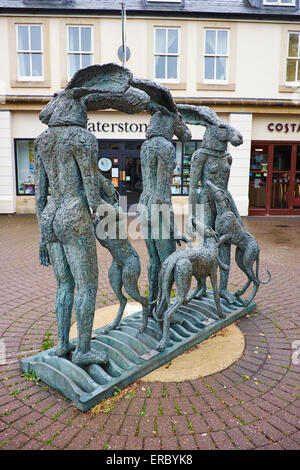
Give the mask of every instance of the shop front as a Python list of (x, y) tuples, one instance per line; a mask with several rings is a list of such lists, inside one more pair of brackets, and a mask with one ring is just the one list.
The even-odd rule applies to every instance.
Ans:
[(271, 119), (265, 119), (261, 117), (254, 119), (253, 132), (253, 136), (266, 138), (252, 140), (250, 163), (249, 188), (249, 215), (300, 215), (300, 120), (298, 116), (294, 119), (278, 116)]
[[(98, 141), (98, 166), (103, 175), (111, 181), (121, 196), (127, 196), (122, 201), (122, 207), (130, 213), (136, 213), (137, 205), (143, 188), (140, 155), (141, 147), (144, 141), (149, 117), (146, 113), (139, 115), (124, 115), (114, 112), (104, 112), (102, 113), (90, 113), (88, 124), (88, 128), (96, 137)], [(33, 155), (34, 138), (46, 128), (39, 122), (37, 113), (16, 113), (13, 119), (14, 148), (15, 162), (16, 205), (17, 213), (34, 213), (34, 197), (35, 193)], [(196, 126), (192, 130), (197, 140), (193, 140), (183, 145), (175, 139), (173, 143), (175, 152), (175, 159), (171, 190), (172, 196), (183, 203), (187, 198), (181, 196), (188, 196), (191, 158), (194, 151), (200, 146), (203, 133), (203, 128)]]

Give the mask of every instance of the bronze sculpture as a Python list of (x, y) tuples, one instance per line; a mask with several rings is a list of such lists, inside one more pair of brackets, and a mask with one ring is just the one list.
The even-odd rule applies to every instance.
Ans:
[[(178, 231), (175, 221), (171, 198), (171, 185), (175, 161), (175, 149), (171, 141), (174, 134), (183, 142), (191, 139), (191, 133), (180, 117), (170, 92), (164, 87), (148, 80), (133, 79), (133, 86), (145, 91), (150, 97), (151, 101), (147, 108), (152, 117), (150, 121), (146, 135), (146, 140), (142, 146), (140, 154), (143, 179), (143, 189), (138, 206), (139, 218), (144, 235), (149, 257), (148, 270), (150, 315), (153, 308), (153, 301), (157, 298), (158, 290), (158, 274), (164, 260), (176, 250), (176, 243), (181, 239), (187, 241), (186, 237)], [(157, 219), (156, 214), (162, 208), (161, 220)], [(165, 237), (163, 232), (167, 228)]]
[[(193, 346), (256, 307), (252, 301), (261, 282), (258, 277), (258, 257), (251, 256), (258, 252), (256, 241), (246, 232), (227, 187), (232, 157), (226, 152), (228, 141), (235, 145), (243, 143), (240, 133), (226, 124), (209, 108), (184, 105), (176, 106), (170, 93), (167, 89), (148, 80), (133, 79), (131, 72), (115, 64), (88, 67), (77, 72), (63, 91), (55, 95), (53, 99), (41, 112), (40, 118), (49, 128), (35, 140), (35, 157), (36, 210), (41, 233), (40, 250), (40, 263), (46, 266), (52, 263), (58, 286), (56, 298), (56, 311), (58, 327), (58, 346), (21, 360), (21, 368), (26, 372), (35, 372), (38, 377), (73, 400), (78, 408), (85, 411), (101, 400), (113, 394), (116, 386), (124, 387)], [(86, 129), (87, 111), (112, 108), (128, 113), (147, 111), (152, 115), (141, 153), (143, 191), (139, 205), (139, 217), (148, 250), (149, 299), (142, 298), (138, 290), (138, 279), (140, 272), (139, 258), (128, 239), (119, 236), (123, 221), (115, 190), (97, 169), (98, 151), (96, 138)], [(205, 125), (206, 129), (201, 150), (195, 152), (191, 166), (190, 203), (202, 203), (205, 208), (204, 245), (194, 250), (176, 250), (176, 244), (189, 239), (176, 228), (171, 196), (171, 183), (175, 164), (173, 134), (184, 143), (192, 137), (185, 123)], [(119, 310), (113, 323), (105, 328), (92, 332), (98, 277), (95, 231), (100, 243), (112, 253), (113, 261), (109, 274), (111, 285), (119, 300)], [(236, 262), (247, 274), (249, 266), (252, 270), (245, 286), (234, 296), (227, 291), (228, 272), (230, 261), (230, 242), (237, 245)], [(126, 300), (122, 292), (122, 284), (133, 298), (141, 303), (144, 311), (122, 318)], [(78, 291), (75, 303), (78, 336), (77, 343), (68, 341), (75, 285)], [(199, 229), (199, 221), (191, 209), (188, 231), (193, 237), (195, 228)], [(245, 291), (252, 281), (255, 286), (246, 302), (233, 303)], [(117, 227), (118, 235), (108, 238), (110, 230), (105, 230), (104, 213), (109, 213), (108, 225)], [(210, 276), (214, 291), (204, 294), (205, 277)], [(176, 300), (170, 300), (170, 291), (175, 280), (178, 293)], [(197, 288), (189, 293), (192, 275), (198, 280)], [(218, 265), (221, 269), (221, 282), (218, 292), (216, 274)], [(254, 276), (251, 261), (256, 258), (257, 270)], [(243, 236), (243, 246), (238, 244), (235, 234)], [(250, 246), (251, 252), (245, 264), (245, 254)], [(198, 199), (197, 188), (200, 180), (202, 186)], [(48, 187), (52, 194), (48, 201)], [(219, 241), (216, 229), (222, 236)]]
[[(88, 109), (118, 106), (122, 109), (143, 109), (148, 100), (147, 95), (142, 93), (125, 93), (129, 88), (132, 77), (131, 72), (115, 64), (107, 64), (100, 66), (90, 66), (75, 73), (65, 90), (55, 95), (48, 105), (40, 112), (40, 120), (49, 126), (36, 140), (34, 149), (35, 157), (36, 208), (41, 235), (40, 248), (40, 264), (47, 266), (52, 263), (58, 286), (56, 298), (56, 311), (58, 327), (58, 344), (55, 351), (58, 356), (65, 356), (75, 347), (69, 341), (70, 322), (74, 298), (75, 284), (78, 291), (75, 303), (75, 310), (78, 328), (78, 339), (76, 349), (72, 356), (72, 361), (77, 364), (84, 365), (107, 362), (107, 353), (91, 351), (90, 343), (98, 284), (98, 270), (95, 237), (90, 208), (95, 212), (99, 204), (106, 204), (100, 195), (101, 179), (97, 170), (98, 151), (97, 138), (86, 129)], [(51, 190), (51, 197), (47, 202), (47, 196), (49, 186)], [(107, 209), (111, 211), (111, 206), (107, 205)]]
[[(245, 293), (252, 281), (254, 285), (251, 293), (248, 299), (243, 301), (244, 305), (248, 305), (254, 298), (256, 294), (260, 284), (268, 284), (271, 279), (271, 273), (267, 270), (269, 276), (267, 281), (261, 281), (259, 278), (259, 247), (255, 237), (251, 234), (240, 224), (235, 215), (231, 210), (230, 202), (227, 195), (224, 190), (217, 187), (208, 180), (207, 186), (215, 202), (217, 213), (215, 223), (215, 227), (220, 237), (220, 242), (236, 245), (235, 260), (240, 269), (244, 272), (248, 279), (245, 285), (234, 294), (238, 298)], [(256, 262), (256, 273), (253, 272), (253, 263)]]
[[(187, 232), (190, 236), (195, 237), (194, 227), (196, 220), (195, 208), (197, 204), (203, 204), (204, 208), (204, 224), (213, 228), (215, 227), (216, 210), (214, 202), (207, 187), (207, 182), (210, 181), (225, 191), (230, 202), (231, 209), (242, 227), (243, 223), (232, 197), (228, 189), (228, 183), (232, 161), (232, 157), (227, 151), (227, 143), (229, 142), (235, 146), (241, 145), (243, 141), (241, 134), (237, 130), (220, 120), (216, 113), (208, 108), (189, 105), (178, 105), (178, 109), (184, 121), (190, 124), (201, 125), (205, 126), (206, 128), (201, 147), (193, 154), (190, 172), (189, 201), (189, 209), (190, 213), (189, 220), (187, 227)], [(227, 300), (230, 304), (237, 301), (236, 297), (227, 290), (228, 278), (229, 272), (221, 269), (221, 277), (219, 290), (220, 296)], [(219, 249), (220, 257), (224, 264), (230, 265), (230, 246), (227, 244), (222, 244)], [(203, 119), (204, 112), (210, 116), (210, 121)], [(198, 195), (198, 183), (201, 182), (201, 188)], [(200, 297), (205, 291), (205, 285), (199, 295)]]
[[(204, 242), (202, 248), (193, 249), (179, 250), (169, 256), (164, 262), (159, 274), (159, 302), (153, 314), (155, 318), (160, 324), (163, 333), (162, 338), (157, 349), (162, 351), (166, 346), (172, 317), (182, 304), (186, 304), (195, 297), (202, 287), (202, 280), (209, 276), (212, 284), (215, 303), (219, 318), (226, 318), (221, 306), (217, 282), (217, 270), (220, 265), (224, 270), (229, 271), (229, 267), (223, 264), (218, 255), (218, 247), (220, 244), (217, 239), (217, 235), (211, 227), (204, 227)], [(177, 292), (177, 296), (172, 304), (170, 298), (171, 289), (175, 281)], [(195, 290), (190, 292), (191, 281), (193, 276), (197, 279), (197, 286)], [(167, 303), (167, 309), (164, 308)]]

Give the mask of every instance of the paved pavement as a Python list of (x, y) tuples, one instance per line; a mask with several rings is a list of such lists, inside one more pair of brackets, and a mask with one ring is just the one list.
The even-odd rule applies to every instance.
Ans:
[[(19, 358), (56, 340), (56, 322), (54, 308), (55, 284), (52, 269), (38, 266), (38, 231), (35, 216), (0, 216), (0, 348), (5, 344), (8, 364), (0, 365), (0, 449), (151, 449), (155, 450), (230, 449), (300, 449), (300, 356), (294, 346), (300, 348), (300, 218), (270, 217), (245, 219), (246, 226), (257, 238), (261, 247), (260, 277), (265, 280), (267, 267), (272, 272), (272, 282), (261, 287), (257, 296), (257, 311), (239, 320), (238, 325), (245, 335), (246, 345), (242, 358), (224, 371), (205, 378), (181, 383), (138, 383), (134, 392), (118, 400), (109, 413), (80, 413), (71, 402), (42, 383), (26, 380), (19, 368)], [(111, 258), (102, 247), (98, 246), (100, 273), (97, 308), (117, 302), (107, 281), (107, 272)], [(146, 267), (147, 256), (143, 241), (133, 242), (142, 259), (141, 291), (147, 290)], [(243, 284), (245, 278), (237, 267), (233, 267), (230, 277), (230, 289)]]

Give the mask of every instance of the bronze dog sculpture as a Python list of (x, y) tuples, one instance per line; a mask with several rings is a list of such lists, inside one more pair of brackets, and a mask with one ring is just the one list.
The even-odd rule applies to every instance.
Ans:
[(113, 322), (103, 330), (107, 334), (118, 326), (121, 320), (127, 303), (127, 299), (122, 292), (123, 285), (129, 296), (141, 304), (143, 311), (143, 318), (140, 330), (145, 331), (148, 320), (148, 300), (140, 295), (138, 285), (138, 281), (141, 270), (140, 262), (138, 254), (131, 244), (128, 238), (120, 238), (121, 223), (123, 222), (123, 214), (117, 203), (117, 197), (115, 189), (112, 187), (111, 195), (108, 197), (104, 192), (101, 194), (104, 200), (110, 204), (112, 209), (111, 215), (115, 216), (112, 222), (117, 224), (117, 229), (116, 238), (108, 237), (102, 224), (101, 217), (96, 216), (94, 221), (95, 233), (96, 237), (100, 244), (110, 252), (113, 258), (108, 274), (110, 283), (119, 301), (119, 309), (116, 317)]
[[(235, 259), (238, 266), (246, 275), (248, 279), (244, 287), (237, 291), (235, 294), (238, 299), (244, 293), (253, 281), (254, 286), (248, 300), (241, 300), (246, 307), (254, 298), (258, 290), (260, 284), (267, 284), (271, 279), (271, 273), (267, 270), (269, 277), (267, 281), (261, 281), (259, 278), (259, 254), (260, 252), (258, 244), (254, 236), (247, 231), (238, 221), (235, 214), (231, 211), (230, 204), (226, 193), (208, 180), (207, 185), (216, 205), (217, 214), (215, 222), (215, 228), (220, 237), (220, 242), (236, 245)], [(256, 272), (254, 274), (253, 265), (256, 261)]]
[[(169, 336), (169, 331), (172, 318), (177, 309), (183, 304), (187, 304), (197, 293), (201, 288), (204, 280), (208, 275), (211, 281), (216, 307), (220, 318), (226, 318), (221, 307), (217, 281), (217, 270), (220, 265), (222, 269), (229, 270), (228, 266), (222, 263), (218, 255), (218, 244), (216, 234), (212, 228), (206, 227), (204, 230), (204, 243), (202, 247), (197, 249), (191, 249), (179, 250), (170, 255), (163, 263), (159, 276), (159, 302), (154, 311), (154, 317), (159, 323), (163, 331), (161, 340), (157, 349), (162, 351), (165, 347)], [(170, 298), (171, 289), (175, 281), (178, 293), (173, 304)], [(191, 282), (193, 275), (197, 281), (197, 288), (189, 293)], [(167, 304), (167, 309), (165, 312), (163, 306)]]

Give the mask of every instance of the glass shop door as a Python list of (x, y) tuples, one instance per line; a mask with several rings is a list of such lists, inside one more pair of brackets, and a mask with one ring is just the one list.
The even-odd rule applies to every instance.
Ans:
[(272, 165), (272, 171), (269, 178), (269, 215), (300, 215), (300, 146), (296, 144), (275, 144), (271, 146)]
[(250, 170), (249, 193), (249, 215), (300, 215), (300, 145), (293, 143), (258, 143), (252, 144), (251, 155)]
[[(127, 202), (127, 212), (132, 213), (136, 213), (140, 197), (143, 189), (140, 156), (140, 151), (143, 141), (123, 141), (122, 157), (120, 160), (120, 195), (126, 196)], [(126, 210), (124, 206), (122, 210)]]
[(295, 211), (299, 211), (300, 214), (300, 145), (297, 145), (297, 150), (296, 155), (295, 172), (294, 176), (292, 179), (291, 183), (292, 187), (291, 186), (292, 196), (292, 202), (293, 210)]

